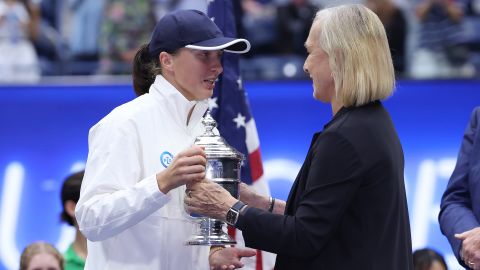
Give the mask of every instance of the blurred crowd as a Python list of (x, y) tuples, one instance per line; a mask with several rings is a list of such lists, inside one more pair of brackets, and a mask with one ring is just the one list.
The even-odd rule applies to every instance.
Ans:
[[(318, 0), (233, 0), (235, 5), (238, 36), (249, 39), (253, 49), (242, 59), (241, 67), (244, 78), (252, 80), (287, 79), (304, 79), (305, 75), (302, 68), (306, 53), (304, 45), (314, 15), (320, 8), (346, 3), (363, 3), (375, 12), (385, 26), (397, 75), (402, 78), (424, 79), (437, 78), (474, 78), (480, 76), (480, 0), (352, 0), (348, 1)], [(35, 82), (46, 76), (73, 75), (130, 74), (132, 59), (137, 48), (149, 39), (149, 31), (166, 12), (179, 9), (197, 9), (206, 12), (208, 0), (0, 0), (0, 82)]]

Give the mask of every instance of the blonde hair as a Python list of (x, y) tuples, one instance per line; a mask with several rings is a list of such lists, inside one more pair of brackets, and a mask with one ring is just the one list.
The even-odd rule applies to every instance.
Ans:
[(320, 24), (319, 44), (329, 57), (329, 62), (335, 84), (336, 97), (345, 107), (362, 105), (378, 99), (383, 100), (390, 96), (393, 92), (395, 81), (394, 69), (385, 30), (383, 25), (375, 13), (362, 5), (344, 5), (321, 10), (316, 14), (313, 24)]
[(21, 255), (20, 262), (20, 270), (27, 270), (32, 259), (35, 255), (40, 254), (49, 254), (53, 256), (58, 262), (61, 270), (64, 270), (64, 261), (63, 257), (55, 247), (50, 244), (45, 242), (39, 241), (40, 242), (35, 242), (27, 246), (23, 251)]

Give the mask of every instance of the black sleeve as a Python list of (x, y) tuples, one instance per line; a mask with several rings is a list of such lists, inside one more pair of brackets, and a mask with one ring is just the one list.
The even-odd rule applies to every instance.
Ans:
[(248, 208), (238, 219), (237, 226), (242, 232), (247, 246), (275, 253), (300, 258), (308, 258), (317, 255), (324, 246), (330, 239), (360, 184), (361, 161), (352, 144), (337, 133), (325, 133), (319, 137), (317, 143), (313, 145), (312, 159), (307, 179), (297, 179), (297, 181), (305, 181), (305, 191), (301, 196), (294, 216), (274, 214), (255, 208)]

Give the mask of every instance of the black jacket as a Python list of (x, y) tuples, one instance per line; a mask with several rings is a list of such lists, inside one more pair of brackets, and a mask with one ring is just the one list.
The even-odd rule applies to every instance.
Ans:
[(277, 254), (275, 270), (290, 269), (340, 270), (345, 269), (386, 270), (412, 270), (411, 239), (404, 181), (404, 158), (402, 148), (390, 116), (379, 101), (359, 107), (342, 108), (324, 128), (323, 132), (314, 135), (308, 154), (290, 192), (286, 206), (285, 215), (278, 215), (254, 208), (248, 208), (238, 219), (237, 226), (242, 232), (247, 246), (272, 252)]

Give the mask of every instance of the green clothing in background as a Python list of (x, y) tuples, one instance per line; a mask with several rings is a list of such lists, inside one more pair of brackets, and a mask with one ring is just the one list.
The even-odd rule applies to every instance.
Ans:
[(153, 6), (153, 0), (105, 0), (105, 14), (102, 21), (100, 39), (99, 38), (100, 53), (103, 58), (107, 58), (113, 61), (123, 61), (121, 54), (131, 51), (135, 52), (143, 44), (149, 42), (150, 36), (150, 30), (154, 28), (156, 21), (152, 6)]
[(71, 244), (64, 254), (65, 264), (65, 270), (83, 270), (85, 265), (85, 260), (78, 256), (77, 254), (73, 248), (73, 244)]

